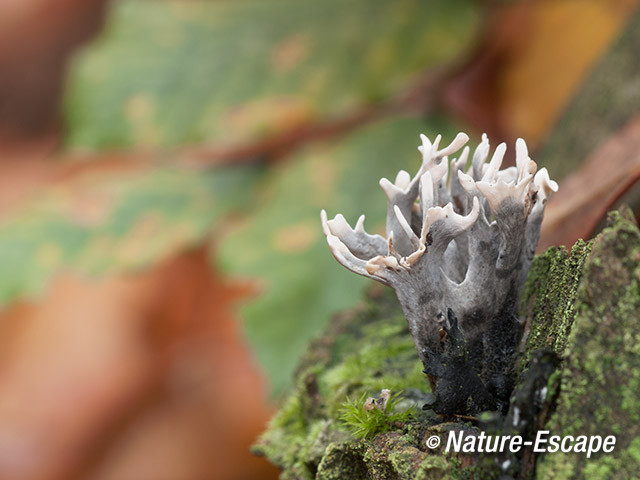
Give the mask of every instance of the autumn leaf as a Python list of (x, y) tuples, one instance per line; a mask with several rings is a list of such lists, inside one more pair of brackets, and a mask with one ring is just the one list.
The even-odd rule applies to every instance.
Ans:
[(360, 106), (375, 103), (402, 89), (417, 75), (428, 69), (454, 60), (468, 48), (479, 23), (478, 6), (470, 0), (400, 0), (395, 2), (356, 0), (346, 3), (340, 0), (265, 0), (258, 2), (151, 2), (121, 1), (115, 3), (102, 37), (79, 57), (72, 70), (66, 96), (67, 145), (72, 148), (96, 149), (131, 146), (173, 146), (178, 144), (208, 142), (217, 146), (242, 146), (310, 122), (341, 115)]
[(157, 165), (131, 171), (90, 172), (63, 183), (53, 182), (19, 206), (4, 214), (0, 226), (0, 261), (6, 273), (0, 276), (0, 305), (42, 292), (56, 274), (66, 271), (95, 275), (117, 271), (122, 272), (148, 267), (173, 253), (201, 242), (216, 223), (232, 210), (247, 206), (249, 192), (259, 173), (258, 169), (250, 167), (220, 168), (205, 171)]

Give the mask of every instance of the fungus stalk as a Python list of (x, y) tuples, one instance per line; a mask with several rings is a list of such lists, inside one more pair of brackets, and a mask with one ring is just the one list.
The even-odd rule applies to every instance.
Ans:
[[(347, 269), (393, 288), (400, 302), (416, 347), (435, 396), (434, 411), (445, 414), (473, 414), (485, 410), (506, 411), (513, 386), (515, 357), (522, 330), (516, 314), (517, 302), (536, 249), (546, 200), (558, 187), (544, 168), (537, 171), (537, 164), (530, 159), (524, 139), (516, 140), (516, 166), (500, 170), (507, 144), (500, 143), (487, 164), (490, 150), (487, 135), (483, 136), (465, 173), (469, 157), (468, 136), (460, 132), (449, 146), (439, 149), (441, 135), (432, 142), (421, 134), (422, 165), (413, 179), (407, 171), (400, 171), (394, 183), (384, 178), (379, 182), (387, 198), (386, 237), (365, 232), (363, 214), (353, 229), (340, 213), (329, 221), (325, 211), (321, 211), (322, 227), (332, 254)], [(458, 159), (448, 159), (461, 149)]]

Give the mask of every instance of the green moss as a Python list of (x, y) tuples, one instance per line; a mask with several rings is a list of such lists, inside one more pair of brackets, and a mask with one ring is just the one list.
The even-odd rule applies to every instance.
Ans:
[(340, 410), (340, 419), (349, 432), (356, 438), (372, 439), (375, 435), (395, 429), (398, 424), (403, 424), (410, 420), (415, 412), (415, 408), (410, 408), (407, 410), (401, 410), (397, 408), (399, 403), (398, 392), (390, 398), (384, 411), (378, 408), (374, 408), (370, 410), (365, 409), (366, 396), (362, 395), (359, 400), (354, 401), (348, 400), (343, 404)]
[(372, 344), (363, 346), (361, 350), (346, 356), (343, 362), (329, 369), (322, 375), (321, 390), (328, 400), (327, 408), (332, 415), (336, 414), (344, 402), (346, 397), (352, 397), (364, 395), (371, 396), (380, 392), (384, 388), (389, 388), (393, 393), (409, 388), (428, 389), (428, 385), (409, 333), (403, 330), (391, 336), (381, 336), (380, 340), (389, 339), (389, 344), (384, 346), (372, 339)]
[(616, 449), (610, 454), (597, 454), (589, 460), (583, 455), (549, 454), (539, 464), (538, 478), (633, 478), (640, 469), (638, 450), (640, 443), (640, 404), (638, 398), (640, 379), (640, 259), (640, 233), (636, 225), (623, 213), (614, 212), (609, 218), (609, 225), (594, 242), (591, 255), (585, 263), (583, 279), (578, 288), (575, 301), (575, 317), (564, 354), (565, 358), (561, 374), (560, 393), (556, 410), (547, 426), (553, 433), (563, 435), (616, 435)]
[(305, 420), (302, 411), (300, 397), (295, 395), (291, 395), (285, 400), (276, 416), (273, 417), (268, 428), (274, 428), (287, 429), (293, 434), (299, 434), (303, 432), (305, 428)]
[[(414, 477), (416, 480), (436, 478), (442, 478), (443, 474), (449, 472), (451, 468), (448, 461), (444, 457), (434, 456), (428, 456), (420, 465)], [(407, 478), (411, 478), (409, 475)]]
[(453, 480), (474, 480), (478, 479), (487, 480), (494, 480), (499, 478), (499, 475), (495, 467), (491, 462), (486, 462), (487, 458), (481, 459), (478, 465), (474, 464), (463, 466), (461, 460), (455, 457), (450, 457), (451, 469), (449, 473), (449, 478)]
[(325, 454), (317, 468), (316, 480), (339, 480), (348, 478), (355, 480), (368, 480), (367, 470), (362, 458), (360, 451), (360, 446), (352, 446), (342, 443), (332, 443), (327, 446)]
[(562, 356), (575, 314), (575, 301), (585, 261), (589, 256), (593, 243), (578, 240), (568, 253), (564, 247), (553, 247), (534, 259), (521, 300), (521, 312), (528, 320), (528, 333), (525, 350), (520, 366), (520, 371), (524, 370), (534, 352), (541, 349), (550, 349)]

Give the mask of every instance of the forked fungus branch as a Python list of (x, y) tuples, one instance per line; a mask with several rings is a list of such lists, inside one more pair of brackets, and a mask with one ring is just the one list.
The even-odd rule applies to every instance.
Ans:
[(392, 287), (401, 303), (410, 331), (435, 395), (434, 410), (440, 413), (472, 414), (484, 410), (506, 410), (513, 385), (515, 356), (521, 336), (521, 326), (516, 314), (517, 301), (535, 252), (546, 200), (558, 187), (544, 168), (537, 171), (537, 164), (530, 159), (524, 139), (516, 140), (516, 166), (500, 170), (507, 144), (499, 144), (487, 164), (490, 150), (486, 134), (475, 151), (468, 168), (469, 147), (465, 146), (457, 159), (448, 159), (467, 143), (468, 135), (460, 132), (448, 146), (440, 148), (440, 134), (433, 143), (421, 134), (422, 165), (414, 177), (401, 169), (393, 183), (385, 178), (379, 182), (387, 197), (386, 237), (365, 232), (363, 214), (353, 229), (341, 214), (329, 221), (325, 211), (321, 212), (323, 230), (334, 257), (349, 270)]

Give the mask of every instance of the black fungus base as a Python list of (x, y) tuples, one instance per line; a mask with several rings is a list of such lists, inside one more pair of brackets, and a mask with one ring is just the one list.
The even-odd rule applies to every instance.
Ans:
[(428, 351), (424, 369), (432, 385), (434, 403), (428, 406), (437, 413), (445, 415), (475, 415), (483, 411), (497, 411), (506, 416), (509, 406), (509, 400), (515, 384), (516, 371), (515, 366), (518, 348), (522, 335), (522, 328), (514, 312), (513, 302), (509, 301), (499, 314), (486, 323), (487, 326), (482, 334), (469, 341), (460, 327), (454, 312), (450, 308), (448, 312), (449, 328), (441, 328), (439, 348)]

